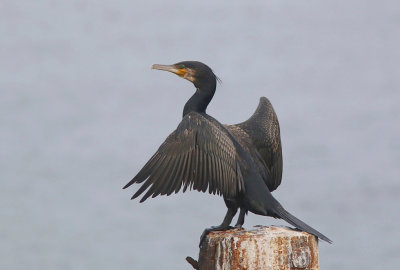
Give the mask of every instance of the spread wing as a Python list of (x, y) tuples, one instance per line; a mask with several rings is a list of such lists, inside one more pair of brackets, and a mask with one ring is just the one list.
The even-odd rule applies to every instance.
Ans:
[(271, 178), (270, 176), (266, 183), (270, 191), (275, 190), (280, 185), (282, 177), (282, 153), (280, 133), (280, 129), (278, 119), (272, 105), (268, 99), (264, 97), (261, 97), (258, 107), (254, 113), (247, 121), (234, 125), (240, 128), (247, 133), (269, 170)]
[(186, 115), (173, 133), (171, 133), (157, 151), (139, 172), (124, 188), (128, 187), (134, 183), (140, 183), (144, 182), (137, 192), (133, 195), (132, 200), (148, 189), (140, 202), (144, 201), (150, 196), (155, 197), (159, 195), (169, 195), (174, 192), (177, 193), (183, 185), (183, 193), (188, 187), (203, 192), (216, 193), (225, 197), (234, 197), (242, 190), (244, 186), (237, 159), (236, 149), (232, 141), (223, 129), (202, 115), (194, 112)]

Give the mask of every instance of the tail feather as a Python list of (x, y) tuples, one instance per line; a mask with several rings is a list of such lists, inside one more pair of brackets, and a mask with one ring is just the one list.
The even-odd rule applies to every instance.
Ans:
[(277, 216), (279, 218), (283, 219), (292, 225), (301, 230), (314, 235), (323, 240), (329, 243), (332, 243), (332, 240), (331, 240), (327, 237), (305, 223), (288, 212), (278, 203), (279, 204), (275, 207), (274, 207), (273, 211)]

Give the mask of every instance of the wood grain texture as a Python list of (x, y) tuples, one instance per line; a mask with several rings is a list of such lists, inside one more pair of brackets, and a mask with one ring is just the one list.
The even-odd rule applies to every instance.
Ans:
[(284, 227), (268, 227), (260, 226), (250, 230), (233, 230), (210, 233), (205, 240), (205, 242), (200, 250), (199, 258), (197, 266), (199, 270), (239, 270), (243, 269), (250, 270), (267, 270), (271, 269), (288, 270), (292, 269), (315, 270), (319, 270), (318, 259), (318, 242), (316, 237), (308, 233), (297, 231)]

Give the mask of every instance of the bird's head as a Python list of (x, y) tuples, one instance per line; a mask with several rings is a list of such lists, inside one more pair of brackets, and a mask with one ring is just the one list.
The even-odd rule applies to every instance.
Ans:
[(169, 65), (163, 65), (155, 64), (151, 67), (154, 69), (162, 70), (171, 72), (185, 79), (186, 79), (194, 84), (196, 88), (202, 88), (202, 86), (209, 86), (210, 84), (215, 86), (217, 81), (220, 81), (218, 77), (214, 74), (211, 68), (204, 64), (200, 62), (196, 61), (184, 61), (175, 64)]

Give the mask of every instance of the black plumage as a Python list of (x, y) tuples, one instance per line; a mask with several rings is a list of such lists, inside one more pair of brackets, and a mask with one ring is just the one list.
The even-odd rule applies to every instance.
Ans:
[(182, 189), (184, 193), (188, 188), (212, 194), (223, 195), (228, 211), (221, 225), (207, 229), (203, 232), (202, 239), (210, 230), (227, 230), (239, 207), (241, 209), (236, 227), (242, 227), (245, 215), (249, 211), (257, 214), (283, 219), (299, 229), (310, 233), (326, 241), (331, 242), (328, 238), (287, 212), (271, 194), (281, 183), (282, 173), (282, 154), (279, 124), (276, 114), (269, 100), (264, 97), (260, 98), (260, 103), (254, 114), (247, 121), (234, 125), (223, 125), (205, 112), (208, 105), (214, 95), (218, 78), (208, 66), (202, 63), (193, 61), (185, 61), (170, 65), (153, 65), (154, 69), (169, 71), (192, 82), (197, 90), (184, 106), (182, 121), (139, 172), (124, 188), (128, 187), (134, 183), (143, 183), (132, 197), (133, 199), (146, 192), (139, 202), (145, 201), (149, 197), (155, 197), (159, 195), (169, 195)]

